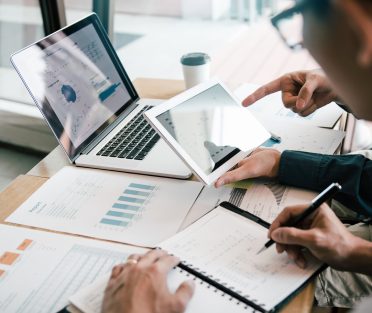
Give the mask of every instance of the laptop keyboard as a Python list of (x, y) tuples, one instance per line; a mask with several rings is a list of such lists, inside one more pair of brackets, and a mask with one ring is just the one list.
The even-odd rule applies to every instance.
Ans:
[(145, 119), (142, 113), (153, 107), (149, 106), (145, 106), (139, 113), (135, 115), (133, 119), (118, 132), (97, 154), (98, 155), (108, 157), (123, 158), (128, 159), (143, 160), (154, 146), (160, 138), (160, 137)]

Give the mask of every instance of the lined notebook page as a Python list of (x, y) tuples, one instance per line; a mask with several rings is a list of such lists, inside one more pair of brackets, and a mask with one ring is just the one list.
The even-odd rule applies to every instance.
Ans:
[(257, 253), (267, 240), (267, 229), (254, 222), (221, 207), (218, 207), (184, 230), (161, 244), (161, 248), (179, 257), (186, 264), (236, 292), (264, 308), (269, 310), (278, 304), (299, 287), (319, 268), (320, 264), (312, 259), (305, 270), (298, 268), (293, 262), (289, 260), (286, 254), (278, 255), (273, 246), (257, 256)]

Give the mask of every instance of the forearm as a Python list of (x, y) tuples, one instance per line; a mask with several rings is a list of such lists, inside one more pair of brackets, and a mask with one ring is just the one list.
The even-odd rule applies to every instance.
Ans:
[(337, 195), (336, 199), (351, 209), (368, 216), (372, 216), (372, 194), (369, 189), (372, 184), (372, 161), (367, 159), (361, 155), (349, 155), (335, 156), (293, 151), (284, 151), (281, 156), (278, 175), (279, 181), (284, 184), (310, 189), (316, 191), (320, 191), (327, 187), (331, 182), (337, 182), (341, 184), (343, 188), (341, 192)]
[(354, 237), (350, 254), (349, 253), (348, 260), (344, 263), (348, 264), (347, 269), (349, 271), (356, 272), (369, 275), (372, 275), (372, 242), (362, 239), (358, 237)]

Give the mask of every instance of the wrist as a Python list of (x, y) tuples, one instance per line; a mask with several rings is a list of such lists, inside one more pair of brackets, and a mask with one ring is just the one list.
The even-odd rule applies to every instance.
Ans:
[(277, 151), (279, 150), (272, 150), (273, 156), (273, 165), (270, 172), (268, 176), (274, 178), (278, 177), (279, 173), (280, 162), (281, 158), (281, 152)]
[(350, 248), (345, 261), (346, 267), (345, 265), (347, 271), (357, 272), (363, 274), (372, 275), (372, 270), (371, 266), (372, 262), (372, 242), (363, 239), (353, 235), (350, 244)]

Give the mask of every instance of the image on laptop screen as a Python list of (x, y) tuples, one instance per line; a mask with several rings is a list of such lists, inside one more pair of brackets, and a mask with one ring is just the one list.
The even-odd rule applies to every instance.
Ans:
[(132, 98), (123, 80), (113, 62), (104, 44), (95, 27), (91, 22), (70, 33), (62, 30), (16, 54), (13, 58), (16, 66), (29, 89), (36, 99), (49, 123), (70, 157), (74, 155), (92, 135), (115, 120), (117, 115)]

